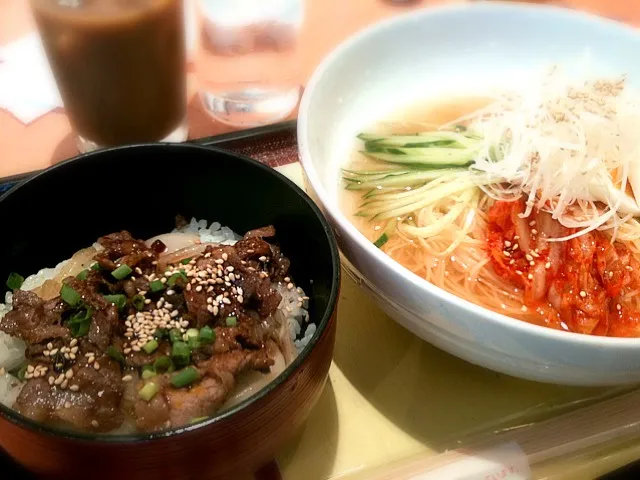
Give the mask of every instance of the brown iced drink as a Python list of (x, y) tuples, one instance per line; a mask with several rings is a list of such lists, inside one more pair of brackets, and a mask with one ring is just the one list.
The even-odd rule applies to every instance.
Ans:
[(140, 142), (162, 140), (182, 125), (186, 112), (186, 71), (183, 6), (182, 0), (30, 0), (34, 15), (71, 124), (82, 138), (103, 147)]

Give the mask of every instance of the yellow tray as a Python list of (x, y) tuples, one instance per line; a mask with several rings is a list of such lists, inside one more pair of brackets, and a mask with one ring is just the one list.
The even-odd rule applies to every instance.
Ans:
[[(329, 382), (303, 431), (281, 453), (277, 459), (285, 480), (309, 480), (348, 479), (350, 474), (417, 454), (436, 455), (474, 434), (525, 424), (616, 393), (614, 389), (565, 387), (548, 385), (516, 379), (475, 366), (448, 355), (414, 336), (383, 313), (345, 273), (339, 306), (337, 338)], [(555, 480), (593, 478), (615, 469), (640, 457), (640, 442), (632, 442), (603, 451), (587, 452), (578, 457), (564, 459), (533, 469), (534, 478)], [(300, 164), (293, 164), (277, 169), (302, 185)]]

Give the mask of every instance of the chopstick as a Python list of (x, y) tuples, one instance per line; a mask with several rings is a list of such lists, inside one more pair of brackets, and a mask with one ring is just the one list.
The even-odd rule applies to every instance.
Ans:
[(595, 404), (511, 431), (490, 436), (468, 447), (449, 451), (434, 456), (421, 455), (402, 460), (379, 468), (361, 472), (349, 478), (353, 480), (427, 480), (442, 478), (453, 480), (457, 478), (478, 479), (506, 478), (499, 476), (505, 472), (517, 470), (523, 478), (530, 478), (532, 466), (557, 458), (581, 452), (594, 447), (604, 447), (613, 441), (629, 440), (640, 437), (640, 389)]

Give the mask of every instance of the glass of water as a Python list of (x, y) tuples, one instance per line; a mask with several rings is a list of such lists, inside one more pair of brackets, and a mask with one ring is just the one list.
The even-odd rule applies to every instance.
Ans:
[(195, 64), (202, 102), (206, 111), (215, 119), (226, 124), (239, 127), (259, 126), (279, 121), (288, 116), (297, 106), (301, 91), (298, 69), (298, 41), (303, 19), (304, 0), (196, 0), (199, 23), (199, 47)]

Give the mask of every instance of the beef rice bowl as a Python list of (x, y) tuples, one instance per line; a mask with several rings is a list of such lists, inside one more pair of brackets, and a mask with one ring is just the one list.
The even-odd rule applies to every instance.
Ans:
[(45, 269), (25, 279), (16, 272), (8, 276), (6, 302), (0, 309), (0, 401), (31, 420), (76, 431), (118, 433), (151, 432), (184, 426), (233, 406), (263, 388), (289, 365), (315, 332), (315, 325), (309, 322), (308, 299), (289, 274), (290, 263), (274, 240), (277, 231), (271, 225), (253, 230), (240, 237), (227, 228), (194, 219), (189, 223), (179, 216), (175, 231), (146, 240), (136, 239), (127, 230), (108, 234), (53, 269)]

